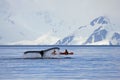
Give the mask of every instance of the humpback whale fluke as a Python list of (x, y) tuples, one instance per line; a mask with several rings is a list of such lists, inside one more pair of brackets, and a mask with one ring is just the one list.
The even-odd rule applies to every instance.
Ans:
[(54, 48), (51, 48), (39, 51), (28, 51), (24, 52), (24, 54), (33, 53), (37, 53), (41, 55), (41, 59), (42, 57), (43, 59), (45, 52), (56, 49), (60, 50), (59, 49), (61, 48), (57, 47), (52, 47)]

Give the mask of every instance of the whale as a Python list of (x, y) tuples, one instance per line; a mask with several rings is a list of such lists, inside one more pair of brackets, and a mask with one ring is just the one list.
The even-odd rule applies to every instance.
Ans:
[(54, 48), (49, 48), (44, 50), (36, 51), (25, 51), (24, 54), (35, 53), (40, 54), (42, 59), (43, 58), (44, 58), (45, 53), (51, 50), (59, 50), (61, 48), (57, 47), (52, 47)]

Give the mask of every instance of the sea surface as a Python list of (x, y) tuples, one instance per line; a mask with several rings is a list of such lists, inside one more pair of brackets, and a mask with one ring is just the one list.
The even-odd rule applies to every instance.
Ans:
[(70, 56), (69, 58), (64, 56), (64, 58), (52, 59), (43, 59), (39, 58), (35, 59), (28, 58), (30, 59), (26, 59), (22, 56), (24, 56), (24, 52), (28, 50), (41, 50), (53, 47), (55, 46), (0, 46), (0, 80), (120, 80), (120, 47), (118, 46), (114, 47), (116, 46), (99, 46), (101, 47), (95, 46), (72, 46), (56, 46), (61, 48), (60, 51), (62, 52), (66, 49), (71, 52), (74, 52), (74, 55)]

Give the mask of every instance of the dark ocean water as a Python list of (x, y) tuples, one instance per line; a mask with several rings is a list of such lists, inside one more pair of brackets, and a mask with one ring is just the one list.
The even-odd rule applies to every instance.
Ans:
[(100, 47), (96, 47), (98, 46), (93, 47), (71, 46), (59, 46), (61, 49), (61, 51), (64, 51), (64, 49), (68, 49), (68, 51), (73, 51), (75, 54), (69, 58), (51, 59), (24, 59), (23, 56), (24, 51), (31, 50), (39, 50), (46, 49), (54, 46), (28, 46), (24, 47), (20, 46), (19, 47), (17, 46), (11, 47), (13, 46), (1, 46), (0, 49), (0, 80), (61, 80), (59, 79), (66, 80), (120, 80), (120, 48), (119, 46), (115, 47), (104, 47), (106, 46)]

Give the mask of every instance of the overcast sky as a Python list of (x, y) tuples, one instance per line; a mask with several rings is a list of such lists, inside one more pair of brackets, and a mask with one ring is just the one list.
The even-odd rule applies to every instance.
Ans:
[[(80, 20), (79, 22), (85, 23), (86, 25), (86, 22), (89, 18), (89, 20), (94, 18), (95, 17), (103, 15), (104, 16), (108, 16), (116, 20), (120, 20), (120, 8), (119, 10), (120, 6), (120, 0), (18, 0), (20, 1), (16, 0), (8, 0), (11, 5), (11, 6), (15, 7), (13, 9), (13, 11), (18, 12), (22, 11), (26, 12), (31, 11), (46, 11), (51, 12), (55, 15), (60, 17), (61, 18), (69, 21), (73, 19), (74, 20)], [(84, 20), (85, 18), (85, 22)]]
[[(101, 16), (105, 16), (109, 17), (112, 23), (120, 25), (120, 6), (120, 0), (6, 0), (11, 8), (10, 9), (11, 14), (16, 16), (12, 18), (14, 19), (16, 18), (18, 19), (16, 20), (21, 19), (26, 17), (26, 15), (31, 16), (32, 13), (37, 12), (40, 14), (45, 12), (49, 13), (49, 16), (47, 13), (45, 16), (47, 15), (48, 17), (46, 19), (47, 25), (46, 25), (42, 23), (40, 24), (38, 21), (38, 23), (34, 20), (36, 19), (39, 20), (38, 18), (34, 18), (34, 16), (33, 14), (31, 18), (27, 18), (30, 20), (32, 18), (31, 22), (28, 21), (29, 26), (33, 28), (35, 28), (36, 24), (39, 24), (40, 25), (45, 27), (41, 27), (37, 28), (36, 26), (36, 30), (43, 30), (40, 32), (42, 32), (41, 34), (47, 31), (48, 29), (53, 27), (58, 30), (59, 28), (60, 30), (60, 32), (69, 28), (71, 28), (70, 30), (72, 31), (80, 26), (89, 24), (90, 21), (97, 17)], [(62, 33), (66, 34), (68, 34), (63, 31)], [(21, 15), (22, 13), (22, 16), (18, 16)], [(25, 24), (25, 22), (23, 19), (22, 22), (23, 20)], [(27, 23), (26, 24), (27, 26)]]

